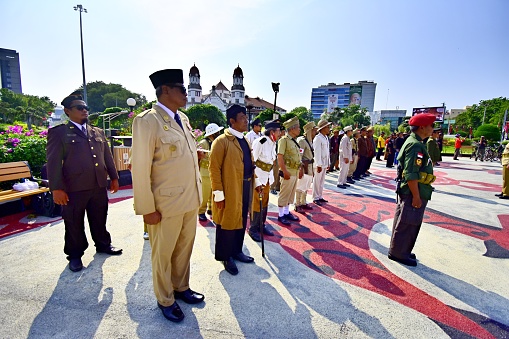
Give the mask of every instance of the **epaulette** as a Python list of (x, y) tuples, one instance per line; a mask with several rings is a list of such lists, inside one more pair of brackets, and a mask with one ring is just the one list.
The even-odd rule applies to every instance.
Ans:
[(55, 129), (64, 127), (68, 124), (60, 124), (58, 125), (51, 128), (51, 129)]
[(267, 140), (267, 137), (261, 137), (260, 140), (260, 144), (264, 144)]
[(156, 111), (152, 108), (149, 109), (144, 111), (137, 115), (139, 117), (143, 117), (147, 114), (152, 111)]

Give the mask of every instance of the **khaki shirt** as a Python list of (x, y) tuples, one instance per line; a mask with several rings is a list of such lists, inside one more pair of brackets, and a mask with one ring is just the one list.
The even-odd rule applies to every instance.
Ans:
[[(306, 160), (309, 161), (313, 161), (314, 159), (314, 155), (312, 147), (312, 143), (308, 142), (308, 141), (305, 136), (300, 136), (297, 140), (300, 147), (303, 151), (302, 152), (302, 161)], [(307, 166), (307, 172), (305, 168), (305, 174), (309, 175), (313, 175), (313, 163), (309, 163)]]
[(283, 155), (286, 167), (288, 171), (292, 176), (297, 175), (300, 166), (301, 158), (300, 152), (300, 148), (295, 140), (286, 134), (285, 136), (281, 138), (278, 142), (278, 154)]

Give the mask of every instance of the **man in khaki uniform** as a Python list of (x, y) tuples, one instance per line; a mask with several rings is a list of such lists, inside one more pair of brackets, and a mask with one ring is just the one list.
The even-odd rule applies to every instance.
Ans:
[(347, 179), (347, 183), (352, 184), (356, 183), (355, 182), (352, 177), (356, 169), (358, 160), (358, 140), (360, 137), (360, 130), (357, 128), (353, 130), (352, 138), (350, 140), (352, 147), (352, 155), (353, 161), (354, 162), (350, 163)]
[[(208, 221), (205, 212), (212, 216), (212, 192), (209, 171), (209, 152), (204, 152), (204, 157), (199, 161), (200, 167), (200, 173), (202, 181), (202, 190), (203, 200), (198, 212), (198, 216), (200, 221)], [(205, 131), (206, 132), (204, 138), (200, 141), (199, 146), (201, 150), (210, 151), (211, 149), (212, 142), (219, 136), (220, 132), (224, 127), (219, 127), (216, 123), (212, 123), (207, 125)]]
[(505, 147), (503, 152), (502, 155), (501, 163), (503, 168), (503, 181), (502, 192), (499, 194), (495, 194), (501, 199), (509, 199), (509, 142)]
[(297, 180), (296, 194), (295, 211), (302, 214), (307, 210), (312, 210), (312, 207), (306, 203), (306, 199), (307, 191), (311, 186), (313, 179), (313, 169), (314, 155), (312, 143), (317, 131), (315, 123), (312, 121), (304, 125), (304, 135), (297, 139), (299, 145), (302, 152), (302, 159), (303, 177)]
[(330, 165), (330, 146), (328, 138), (330, 131), (330, 125), (333, 124), (322, 119), (318, 123), (317, 128), (318, 132), (313, 141), (315, 171), (313, 185), (313, 200), (316, 205), (321, 206), (328, 201), (323, 198), (323, 192), (326, 172)]
[(197, 212), (202, 200), (201, 191), (201, 181), (198, 166), (198, 154), (187, 116), (177, 110), (186, 105), (187, 99), (186, 90), (183, 84), (183, 70), (168, 69), (153, 73), (150, 78), (156, 91), (157, 103), (150, 109), (136, 116), (133, 122), (132, 169), (134, 201), (136, 215), (143, 215), (143, 220), (147, 224), (152, 252), (152, 265), (153, 285), (159, 308), (167, 319), (174, 322), (183, 321), (184, 315), (175, 299), (180, 299), (187, 303), (198, 303), (204, 301), (204, 296), (189, 289), (190, 259), (195, 237)]
[(287, 132), (287, 134), (278, 141), (278, 154), (277, 154), (280, 171), (280, 177), (282, 173), (280, 193), (278, 198), (279, 214), (278, 221), (284, 225), (290, 225), (292, 221), (299, 221), (300, 219), (289, 212), (289, 204), (294, 202), (297, 179), (302, 177), (303, 173), (301, 166), (300, 148), (296, 140), (300, 133), (300, 127), (298, 117), (294, 117), (283, 123), (283, 124)]

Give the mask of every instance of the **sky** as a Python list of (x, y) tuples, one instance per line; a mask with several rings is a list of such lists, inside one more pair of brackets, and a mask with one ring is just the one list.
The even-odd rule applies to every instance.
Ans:
[(310, 108), (311, 89), (332, 82), (339, 84), (370, 80), (377, 82), (375, 110), (405, 108), (408, 115), (413, 107), (446, 105), (448, 109), (459, 108), (500, 96), (509, 97), (509, 0), (430, 0), (422, 1), (400, 0), (170, 0), (83, 0), (53, 0), (44, 2), (33, 0), (0, 0), (0, 48), (12, 49), (19, 52), (23, 93), (49, 97), (57, 103), (82, 84), (79, 13), (72, 9), (80, 3), (88, 12), (82, 14), (86, 80), (121, 84), (129, 90), (146, 96), (148, 100), (155, 100), (155, 93), (148, 76), (159, 69), (182, 68), (187, 86), (189, 70), (194, 64), (199, 68), (204, 95), (221, 80), (229, 89), (232, 85), (233, 71), (239, 64), (243, 71), (246, 94), (273, 102), (274, 96), (270, 82), (281, 82), (276, 104), (288, 111), (299, 106)]

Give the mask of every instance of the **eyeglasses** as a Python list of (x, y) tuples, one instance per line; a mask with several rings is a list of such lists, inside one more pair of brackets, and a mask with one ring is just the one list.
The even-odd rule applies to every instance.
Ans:
[(74, 105), (76, 106), (71, 106), (70, 109), (75, 108), (80, 111), (86, 110), (88, 111), (90, 110), (88, 106), (84, 105)]
[(169, 84), (165, 85), (171, 88), (179, 88), (182, 94), (187, 94), (187, 90), (186, 90), (185, 86), (181, 85)]

